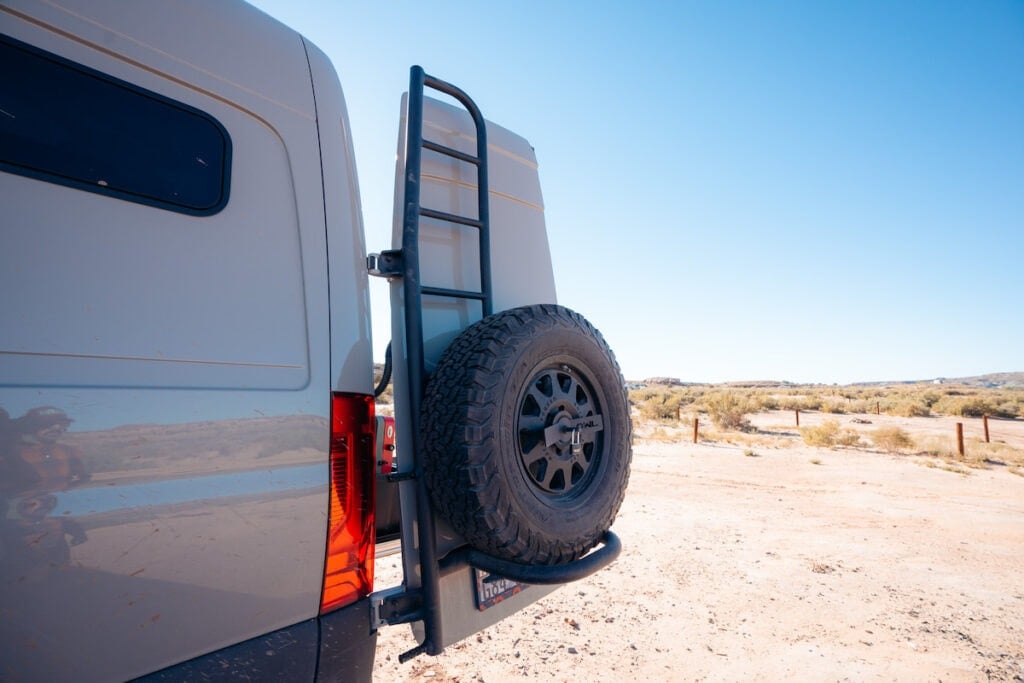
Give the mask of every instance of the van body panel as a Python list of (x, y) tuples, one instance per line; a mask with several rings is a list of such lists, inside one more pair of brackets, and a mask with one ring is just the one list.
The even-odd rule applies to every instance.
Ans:
[(353, 143), (343, 92), (333, 65), (324, 53), (308, 41), (304, 41), (308, 56), (316, 102), (323, 180), (329, 267), (331, 362), (331, 381), (335, 391), (371, 394), (373, 387), (373, 368), (368, 277), (366, 266), (366, 249)]
[[(191, 216), (22, 176), (0, 172), (0, 284), (6, 293), (0, 304), (0, 537), (0, 680), (127, 680), (317, 617), (323, 573), (328, 503), (329, 402), (332, 383), (327, 248), (321, 157), (308, 57), (300, 36), (243, 3), (50, 3), (19, 1), (0, 6), (0, 28), (6, 35), (146, 91), (195, 107), (219, 121), (233, 141), (230, 201), (214, 216)], [(332, 240), (348, 246), (343, 269), (350, 270), (361, 239), (359, 221), (343, 218), (332, 223)], [(367, 330), (365, 305), (333, 316), (340, 329)], [(337, 382), (342, 389), (367, 391), (368, 378)], [(345, 201), (359, 201), (349, 193), (331, 210), (345, 217)], [(338, 302), (360, 286), (355, 275)]]

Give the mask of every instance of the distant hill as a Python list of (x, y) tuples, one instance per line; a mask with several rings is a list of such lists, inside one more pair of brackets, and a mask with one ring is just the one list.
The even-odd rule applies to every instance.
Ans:
[[(910, 380), (895, 380), (852, 383), (848, 386), (881, 386), (899, 384), (915, 384), (922, 383), (953, 384), (989, 388), (1024, 388), (1024, 372), (1001, 372), (969, 377), (951, 378), (944, 377)], [(630, 388), (638, 388), (644, 386), (720, 386), (736, 388), (785, 388), (803, 386), (822, 386), (814, 383), (798, 384), (786, 381), (763, 380), (759, 381), (737, 381), (718, 383), (698, 383), (682, 381), (676, 378), (656, 377), (638, 381), (626, 382)]]
[(1013, 388), (1020, 387), (1024, 388), (1024, 372), (1004, 372), (1000, 373), (992, 373), (973, 377), (955, 378), (939, 378), (943, 383), (962, 384), (970, 386), (975, 386), (1001, 388)]

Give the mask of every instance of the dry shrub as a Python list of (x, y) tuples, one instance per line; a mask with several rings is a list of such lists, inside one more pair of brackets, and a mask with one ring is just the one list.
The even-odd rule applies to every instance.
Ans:
[(877, 405), (875, 400), (861, 399), (863, 400), (856, 400), (850, 403), (848, 407), (848, 412), (852, 413), (869, 414), (875, 414)]
[[(994, 401), (980, 396), (962, 396), (958, 393), (952, 392), (938, 401), (934, 406), (934, 410), (943, 414), (968, 417), (980, 417), (984, 415), (1007, 418), (1013, 418), (1017, 416), (1019, 409), (1013, 400), (1003, 402), (998, 404)], [(1004, 398), (1001, 396), (993, 395), (994, 399)]]
[(835, 442), (835, 438), (839, 430), (839, 425), (837, 421), (833, 420), (825, 420), (820, 425), (811, 427), (802, 427), (800, 431), (805, 443), (811, 446), (832, 447)]
[(835, 437), (835, 446), (853, 447), (857, 447), (862, 445), (860, 434), (856, 431), (852, 429), (847, 428), (841, 430)]
[(871, 432), (870, 436), (875, 446), (889, 452), (897, 452), (904, 449), (908, 449), (914, 447), (914, 441), (905, 431), (898, 427), (884, 427)]
[(957, 456), (957, 450), (955, 440), (950, 437), (935, 435), (922, 437), (917, 444), (917, 448), (921, 454), (943, 458), (949, 458)]
[(704, 406), (713, 422), (719, 429), (730, 430), (750, 430), (750, 424), (746, 417), (747, 413), (752, 412), (753, 408), (749, 399), (734, 391), (725, 391), (711, 394), (704, 397)]
[(860, 435), (855, 430), (849, 429), (840, 429), (839, 423), (834, 420), (826, 420), (817, 426), (800, 428), (801, 434), (807, 445), (831, 448), (837, 446), (855, 447), (861, 445)]
[(966, 444), (965, 449), (969, 466), (973, 466), (973, 463), (978, 463), (984, 466), (991, 464), (1005, 465), (1011, 467), (1024, 465), (1024, 450), (1019, 449), (1000, 442), (986, 443), (978, 439), (970, 439)]
[(821, 412), (833, 414), (842, 414), (846, 412), (846, 405), (841, 401), (825, 399), (821, 401), (820, 408)]
[(814, 396), (787, 396), (777, 401), (777, 408), (784, 410), (800, 410), (802, 411), (819, 409), (821, 405), (821, 398)]
[(887, 408), (887, 413), (891, 415), (906, 417), (928, 417), (931, 413), (929, 406), (926, 403), (913, 400), (904, 400)]
[(637, 405), (642, 418), (650, 420), (672, 420), (676, 419), (683, 404), (687, 401), (687, 397), (681, 392), (659, 387), (631, 391), (629, 395), (631, 402)]

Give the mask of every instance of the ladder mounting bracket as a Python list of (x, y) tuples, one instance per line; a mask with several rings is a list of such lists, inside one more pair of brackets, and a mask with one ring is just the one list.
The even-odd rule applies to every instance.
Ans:
[(401, 250), (388, 250), (380, 253), (372, 253), (367, 256), (367, 268), (369, 275), (391, 279), (402, 278), (404, 271), (404, 258)]

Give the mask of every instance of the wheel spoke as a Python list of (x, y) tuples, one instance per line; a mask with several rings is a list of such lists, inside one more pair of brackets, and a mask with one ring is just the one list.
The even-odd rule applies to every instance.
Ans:
[(545, 457), (548, 453), (548, 449), (544, 446), (542, 441), (536, 441), (533, 446), (523, 451), (522, 456), (523, 463), (528, 467)]
[(518, 422), (518, 427), (520, 432), (542, 432), (545, 428), (545, 421), (543, 416), (526, 415), (520, 414)]
[(549, 475), (544, 483), (550, 490), (556, 483), (560, 483), (560, 490), (564, 491), (571, 488), (571, 477), (572, 465), (571, 461), (560, 461), (549, 468)]
[(577, 382), (576, 386), (574, 399), (576, 404), (579, 408), (581, 413), (589, 412), (590, 400), (589, 394), (584, 387)]
[(543, 411), (545, 406), (549, 404), (551, 400), (551, 396), (545, 393), (542, 388), (534, 384), (529, 389), (527, 392), (527, 397), (532, 398), (540, 410)]
[(564, 374), (558, 378), (565, 377), (567, 381), (564, 389), (561, 381), (556, 382), (557, 389), (557, 393), (564, 399), (575, 405), (576, 401), (575, 395), (576, 395), (577, 380), (570, 375)]

